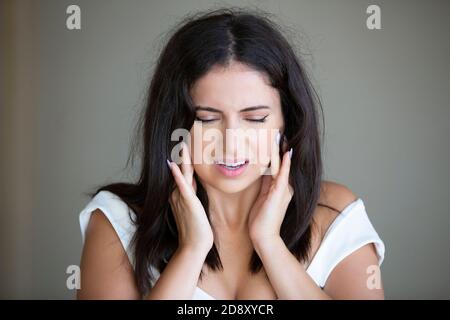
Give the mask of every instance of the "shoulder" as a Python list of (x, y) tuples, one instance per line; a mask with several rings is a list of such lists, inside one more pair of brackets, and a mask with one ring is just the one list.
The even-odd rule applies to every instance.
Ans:
[(331, 208), (335, 209), (335, 211), (342, 212), (350, 203), (354, 202), (358, 198), (352, 190), (348, 187), (342, 184), (332, 181), (323, 181), (321, 184), (321, 190), (318, 202)]
[[(134, 265), (134, 256), (132, 248), (132, 240), (137, 229), (136, 216), (132, 209), (120, 197), (113, 193), (108, 191), (101, 191), (94, 196), (79, 214), (79, 220), (83, 243), (87, 239), (88, 233), (98, 235), (102, 233), (107, 233), (101, 237), (103, 239), (112, 238), (121, 245), (127, 254), (132, 265)], [(92, 229), (96, 230), (93, 233)]]
[(90, 216), (89, 221), (87, 225), (85, 233), (86, 235), (86, 239), (96, 239), (103, 240), (107, 243), (116, 243), (120, 245), (120, 240), (113, 226), (110, 221), (102, 210), (97, 208), (97, 209), (93, 210)]
[(85, 239), (83, 248), (84, 250), (83, 254), (89, 256), (92, 252), (92, 256), (96, 255), (100, 252), (109, 256), (109, 258), (120, 258), (120, 261), (127, 262), (127, 254), (121, 243), (120, 239), (118, 235), (110, 221), (101, 209), (95, 209), (92, 213), (85, 231)]
[(358, 196), (348, 187), (342, 184), (332, 181), (327, 181), (323, 180), (321, 184), (321, 188), (317, 206), (313, 215), (313, 221), (322, 237), (336, 217), (350, 204), (358, 199)]
[(96, 209), (93, 211), (86, 230), (86, 237), (83, 248), (80, 266), (82, 275), (81, 280), (81, 289), (77, 291), (77, 299), (134, 299), (138, 298), (137, 286), (134, 280), (134, 275), (132, 266), (128, 260), (127, 255), (115, 230), (110, 221), (101, 209)]
[[(319, 246), (323, 247), (320, 256), (313, 255), (316, 264), (310, 270), (315, 276), (316, 280), (330, 296), (339, 299), (352, 299), (356, 298), (379, 299), (384, 295), (380, 278), (376, 278), (379, 290), (368, 290), (366, 285), (367, 281), (367, 270), (374, 270), (374, 277), (380, 274), (379, 268), (384, 254), (384, 245), (371, 224), (366, 214), (355, 215), (346, 223), (340, 222), (339, 228), (334, 228), (333, 236), (328, 236), (328, 241), (323, 243), (324, 238), (334, 220), (351, 204), (360, 198), (348, 186), (332, 181), (322, 181), (321, 189), (317, 207), (313, 215), (313, 229), (312, 248), (317, 250)], [(354, 228), (356, 222), (360, 227)], [(320, 268), (316, 267), (320, 264)]]
[[(134, 211), (118, 196), (108, 191), (101, 191), (94, 196), (79, 214), (79, 218), (82, 236), (84, 237), (91, 219), (95, 217), (95, 223), (104, 220), (104, 224), (105, 224), (113, 228), (111, 229), (116, 232), (124, 247), (127, 251), (132, 235), (135, 233), (136, 226), (134, 222), (136, 217)], [(94, 213), (101, 213), (99, 214), (92, 214)]]

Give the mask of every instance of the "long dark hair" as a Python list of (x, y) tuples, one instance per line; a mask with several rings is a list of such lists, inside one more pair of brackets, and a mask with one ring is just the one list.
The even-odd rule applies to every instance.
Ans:
[[(179, 244), (176, 225), (168, 200), (170, 194), (176, 185), (166, 162), (177, 141), (171, 141), (171, 133), (178, 128), (191, 129), (195, 119), (195, 110), (189, 94), (190, 89), (197, 79), (204, 75), (215, 65), (225, 66), (233, 60), (247, 65), (268, 75), (272, 86), (279, 90), (285, 126), (284, 131), (288, 146), (294, 149), (290, 174), (290, 182), (294, 189), (294, 195), (288, 207), (281, 229), (281, 236), (289, 250), (301, 261), (307, 261), (310, 247), (312, 214), (318, 203), (322, 173), (322, 165), (317, 106), (320, 102), (295, 52), (274, 22), (263, 13), (234, 8), (216, 10), (190, 16), (178, 25), (160, 54), (149, 88), (145, 108), (139, 122), (137, 133), (139, 137), (140, 148), (133, 148), (132, 152), (140, 154), (140, 175), (136, 183), (114, 183), (98, 188), (91, 196), (105, 189), (117, 195), (136, 212), (136, 232), (132, 241), (135, 258), (135, 274), (140, 292), (144, 295), (150, 288), (155, 276), (149, 267), (154, 265), (161, 273)], [(223, 269), (215, 244), (206, 257), (206, 265), (213, 270)], [(207, 193), (195, 175), (199, 197), (209, 217)], [(254, 250), (249, 267), (253, 273), (258, 272), (263, 264)]]

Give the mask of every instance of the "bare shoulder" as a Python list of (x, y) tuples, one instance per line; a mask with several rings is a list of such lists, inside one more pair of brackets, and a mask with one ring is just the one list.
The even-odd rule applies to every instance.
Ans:
[(357, 195), (349, 188), (342, 184), (332, 181), (323, 181), (321, 185), (321, 190), (319, 198), (319, 203), (327, 206), (341, 212), (351, 203), (358, 199)]
[(321, 184), (321, 189), (318, 202), (318, 205), (313, 215), (313, 220), (322, 237), (336, 217), (351, 203), (358, 199), (358, 197), (351, 189), (344, 185), (333, 181), (327, 181), (323, 180)]
[(91, 238), (95, 236), (96, 237), (100, 236), (99, 239), (105, 239), (119, 241), (118, 237), (115, 233), (113, 227), (101, 209), (95, 209), (92, 213), (90, 217), (88, 225), (86, 231), (86, 236)]
[(106, 216), (100, 209), (96, 209), (91, 215), (86, 231), (86, 235), (82, 253), (80, 266), (81, 272), (81, 289), (77, 291), (77, 299), (138, 299), (138, 294), (137, 289), (133, 274), (133, 269), (127, 255), (115, 230)]
[(86, 237), (84, 247), (85, 250), (89, 250), (93, 249), (96, 250), (100, 249), (107, 248), (109, 253), (114, 253), (119, 256), (126, 256), (126, 253), (124, 249), (121, 244), (119, 237), (111, 223), (101, 209), (97, 209), (92, 212), (90, 217), (88, 225), (86, 229)]
[[(336, 299), (383, 299), (384, 293), (380, 279), (378, 279), (380, 287), (375, 290), (368, 289), (367, 284), (367, 271), (369, 267), (374, 267), (378, 268), (378, 260), (375, 248), (373, 244), (369, 243), (356, 250), (344, 259), (334, 268), (326, 282), (324, 290), (328, 295)], [(333, 181), (323, 181), (321, 185), (321, 190), (317, 207), (313, 215), (313, 229), (312, 248), (317, 250), (321, 243), (326, 232), (333, 222), (346, 207), (359, 198), (351, 189), (344, 185)], [(374, 270), (379, 274), (379, 269)]]

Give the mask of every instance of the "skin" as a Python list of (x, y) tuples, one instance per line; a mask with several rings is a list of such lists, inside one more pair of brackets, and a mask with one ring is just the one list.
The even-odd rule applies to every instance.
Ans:
[[(369, 266), (378, 265), (377, 255), (373, 244), (365, 245), (345, 258), (334, 268), (322, 290), (305, 271), (310, 261), (301, 264), (285, 246), (279, 234), (280, 227), (294, 191), (289, 184), (290, 158), (284, 144), (278, 145), (271, 129), (283, 130), (283, 120), (278, 92), (270, 86), (264, 75), (239, 63), (234, 62), (225, 68), (219, 67), (214, 68), (194, 85), (191, 95), (195, 105), (212, 107), (219, 112), (198, 110), (197, 118), (215, 120), (206, 124), (196, 121), (192, 129), (193, 145), (182, 144), (182, 163), (169, 162), (169, 166), (177, 185), (170, 201), (177, 225), (180, 240), (179, 247), (154, 286), (145, 299), (191, 299), (197, 286), (216, 299), (384, 299), (383, 289), (368, 289), (366, 284), (368, 276), (366, 271)], [(81, 299), (97, 298), (140, 299), (128, 258), (113, 228), (101, 210), (97, 209), (90, 219), (81, 261), (81, 288), (77, 296)], [(208, 164), (216, 154), (202, 154), (204, 162), (191, 164), (198, 150), (203, 151), (207, 146), (200, 135), (196, 134), (195, 127), (200, 125), (223, 132), (227, 129), (248, 128), (267, 128), (267, 135), (257, 142), (245, 141), (248, 158), (254, 159), (259, 144), (267, 142), (271, 170), (269, 175), (260, 175), (269, 166), (269, 162), (262, 161), (250, 164), (243, 175), (232, 179), (222, 176), (212, 164)], [(358, 198), (351, 190), (341, 184), (323, 181), (319, 202), (342, 211), (348, 205)], [(325, 233), (338, 214), (328, 208), (317, 207), (313, 217), (313, 231), (311, 259), (317, 250)], [(225, 271), (213, 272), (204, 265), (204, 260), (213, 243), (217, 245)], [(197, 186), (193, 177), (194, 170), (207, 191), (210, 202), (210, 223), (196, 193)], [(264, 264), (262, 270), (256, 275), (249, 274), (247, 266), (254, 248)], [(226, 143), (225, 157), (233, 157), (239, 151)], [(244, 107), (264, 105), (270, 108), (241, 112)], [(260, 118), (267, 116), (265, 123), (252, 122), (248, 120)], [(199, 282), (200, 270), (205, 273), (205, 277)], [(284, 151), (281, 160), (278, 150)], [(200, 145), (197, 151), (192, 147)]]
[[(268, 80), (260, 73), (238, 63), (232, 63), (228, 68), (218, 67), (214, 68), (206, 75), (197, 81), (192, 90), (191, 95), (194, 104), (198, 106), (210, 106), (220, 112), (197, 111), (197, 118), (203, 120), (215, 120), (211, 122), (196, 121), (190, 132), (195, 144), (202, 145), (202, 151), (206, 148), (207, 142), (196, 134), (196, 128), (201, 125), (206, 130), (217, 130), (226, 138), (226, 130), (245, 129), (261, 129), (266, 134), (257, 141), (244, 141), (248, 153), (239, 156), (252, 160), (244, 173), (237, 179), (226, 178), (219, 174), (214, 166), (209, 164), (213, 161), (214, 155), (204, 155), (202, 164), (194, 164), (194, 169), (207, 192), (211, 204), (210, 216), (215, 228), (231, 232), (246, 231), (248, 215), (259, 193), (261, 184), (261, 174), (268, 166), (270, 162), (264, 162), (257, 159), (259, 145), (265, 144), (271, 153), (270, 147), (274, 147), (275, 136), (273, 130), (282, 130), (284, 123), (281, 108), (280, 98), (277, 90), (268, 85)], [(222, 152), (224, 158), (234, 158), (240, 150), (237, 145), (225, 140), (226, 150), (220, 150), (220, 145), (214, 149)], [(251, 111), (241, 112), (240, 110), (256, 106), (266, 106), (270, 109), (259, 109)], [(266, 118), (264, 123), (254, 122), (254, 120)]]

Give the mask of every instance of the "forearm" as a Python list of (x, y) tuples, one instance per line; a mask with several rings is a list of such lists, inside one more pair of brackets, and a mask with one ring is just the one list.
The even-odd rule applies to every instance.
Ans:
[(279, 299), (293, 299), (297, 300), (310, 299), (331, 299), (314, 281), (307, 273), (305, 269), (293, 254), (287, 248), (281, 237), (276, 237), (272, 239), (258, 240), (254, 241), (255, 250), (258, 254), (263, 264), (269, 279), (276, 292)]
[(162, 300), (167, 299), (180, 300), (191, 300), (197, 285), (198, 279), (205, 259), (207, 254), (202, 250), (197, 250), (193, 248), (179, 248), (170, 259), (166, 267), (147, 296), (144, 298), (151, 300)]

